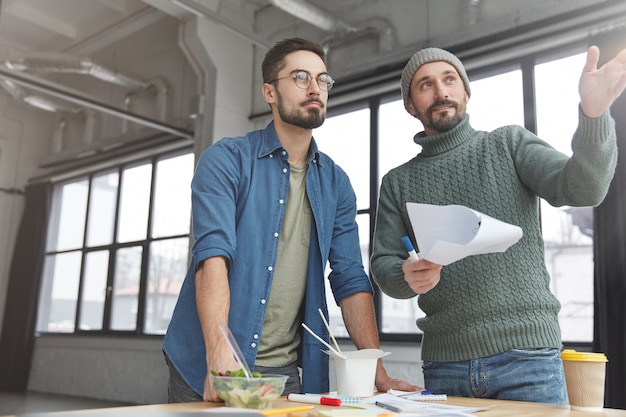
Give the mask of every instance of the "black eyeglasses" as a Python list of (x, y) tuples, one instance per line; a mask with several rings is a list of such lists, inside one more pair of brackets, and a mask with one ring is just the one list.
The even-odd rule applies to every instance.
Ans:
[[(278, 78), (270, 81), (267, 83), (272, 83), (280, 80), (289, 78), (293, 79), (297, 87), (302, 89), (306, 89), (310, 86), (312, 78), (309, 72), (302, 70), (294, 70), (289, 76), (285, 77)], [(321, 73), (315, 78), (318, 85), (321, 90), (327, 92), (331, 90), (335, 82), (335, 81), (329, 74), (325, 73)]]

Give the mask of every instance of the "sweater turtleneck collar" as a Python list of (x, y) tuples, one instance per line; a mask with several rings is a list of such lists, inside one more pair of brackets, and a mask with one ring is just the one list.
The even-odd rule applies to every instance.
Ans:
[(437, 155), (448, 151), (460, 145), (469, 139), (474, 135), (475, 131), (469, 124), (469, 115), (466, 113), (461, 122), (455, 127), (448, 131), (434, 135), (427, 135), (423, 131), (414, 136), (414, 142), (422, 146), (422, 151), (419, 156), (428, 157)]

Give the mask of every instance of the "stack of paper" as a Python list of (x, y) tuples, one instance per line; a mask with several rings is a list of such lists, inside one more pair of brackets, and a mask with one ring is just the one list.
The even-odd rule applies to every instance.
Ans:
[(458, 205), (450, 205), (442, 206), (408, 202), (406, 205), (415, 236), (422, 258), (441, 265), (447, 265), (471, 255), (499, 252), (503, 252), (522, 238), (523, 233), (520, 227), (506, 223), (464, 206)]

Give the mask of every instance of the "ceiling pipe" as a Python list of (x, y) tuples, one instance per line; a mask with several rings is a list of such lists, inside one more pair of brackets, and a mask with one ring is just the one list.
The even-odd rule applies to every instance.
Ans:
[(72, 108), (61, 105), (61, 104), (43, 97), (25, 93), (24, 89), (23, 89), (13, 81), (6, 79), (0, 79), (0, 85), (4, 90), (8, 92), (11, 97), (16, 100), (21, 101), (27, 104), (45, 111), (52, 112), (59, 112), (59, 111), (71, 113), (78, 113), (82, 111), (76, 108)]
[(479, 12), (479, 8), (481, 0), (469, 0), (466, 6), (465, 19), (466, 17), (466, 26), (470, 27), (476, 25), (478, 22)]
[(265, 49), (269, 49), (272, 47), (272, 43), (261, 38), (252, 32), (246, 29), (238, 27), (232, 23), (226, 20), (220, 15), (207, 7), (190, 0), (171, 0), (172, 3), (201, 18), (207, 18), (218, 24), (222, 27), (229, 30), (235, 34), (251, 42), (256, 45)]
[(189, 139), (193, 139), (193, 132), (155, 120), (122, 110), (98, 101), (72, 89), (30, 74), (11, 71), (4, 68), (0, 67), (0, 79), (5, 79), (10, 80), (17, 84), (54, 97), (82, 106), (115, 116), (145, 126), (175, 135), (175, 136)]
[(340, 45), (370, 35), (378, 36), (378, 52), (390, 52), (394, 50), (395, 44), (394, 31), (389, 21), (382, 18), (373, 18), (356, 28), (355, 32), (346, 33), (339, 37), (335, 35), (330, 35), (320, 42), (327, 54), (334, 45)]
[[(81, 57), (63, 54), (44, 54), (40, 56), (23, 57), (5, 60), (4, 65), (10, 70), (20, 72), (51, 72), (60, 73), (83, 74), (91, 76), (105, 82), (114, 84), (132, 90), (127, 96), (133, 95), (139, 92), (148, 90), (155, 91), (157, 98), (158, 118), (166, 121), (167, 113), (167, 105), (168, 93), (166, 84), (161, 78), (155, 78), (147, 82), (141, 81), (108, 69), (95, 63), (87, 57)], [(52, 112), (61, 111), (75, 113), (82, 111), (81, 109), (71, 109), (40, 96), (26, 95), (20, 87), (13, 81), (6, 79), (0, 80), (0, 85), (6, 89), (13, 97), (40, 109)], [(128, 118), (122, 118), (123, 133), (126, 133)], [(130, 114), (126, 105), (123, 110), (126, 114)]]
[(292, 15), (305, 22), (315, 26), (331, 34), (321, 42), (321, 43), (327, 54), (332, 45), (373, 34), (379, 37), (379, 51), (392, 51), (394, 46), (393, 30), (391, 25), (386, 19), (371, 19), (367, 22), (359, 26), (355, 26), (344, 20), (340, 19), (328, 12), (304, 0), (269, 0), (270, 4)]
[[(156, 92), (158, 117), (161, 120), (166, 120), (167, 116), (167, 108), (168, 100), (167, 89), (165, 81), (157, 77), (146, 83), (142, 89), (131, 91), (126, 94), (123, 100), (123, 107), (124, 111), (130, 111), (132, 98), (143, 92)], [(122, 120), (122, 133), (126, 133), (128, 129), (127, 120)]]
[(111, 83), (132, 89), (140, 89), (145, 87), (146, 83), (111, 70), (95, 63), (88, 58), (62, 54), (44, 54), (46, 55), (17, 58), (5, 60), (5, 66), (9, 69), (16, 71), (27, 72), (45, 72), (68, 73), (83, 74), (91, 76), (106, 82)]
[(347, 22), (307, 2), (299, 0), (269, 0), (270, 4), (302, 20), (327, 32), (333, 32), (342, 35), (347, 33), (356, 32), (357, 28), (352, 26)]

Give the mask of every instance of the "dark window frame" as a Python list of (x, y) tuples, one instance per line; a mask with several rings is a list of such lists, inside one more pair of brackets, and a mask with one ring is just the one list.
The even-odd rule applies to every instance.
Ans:
[[(129, 336), (139, 336), (151, 338), (164, 336), (159, 333), (145, 333), (145, 310), (147, 303), (149, 281), (148, 277), (150, 261), (150, 248), (153, 242), (184, 238), (188, 239), (191, 246), (191, 232), (183, 234), (175, 234), (156, 237), (152, 237), (153, 216), (153, 204), (155, 199), (157, 168), (160, 161), (194, 153), (192, 146), (147, 156), (139, 156), (119, 164), (115, 164), (96, 170), (71, 176), (55, 183), (54, 187), (61, 186), (83, 180), (87, 180), (88, 185), (82, 243), (81, 247), (59, 250), (46, 249), (44, 257), (67, 253), (80, 253), (81, 262), (80, 266), (78, 292), (76, 296), (76, 307), (74, 319), (74, 330), (70, 332), (60, 332), (37, 330), (37, 335), (71, 336), (80, 335)], [(146, 238), (122, 242), (117, 241), (120, 211), (123, 175), (125, 169), (146, 164), (151, 164), (151, 173), (147, 223)], [(138, 247), (142, 249), (136, 324), (135, 330), (111, 330), (111, 323), (114, 281), (116, 268), (116, 255), (119, 250), (132, 247)], [(100, 244), (91, 246), (87, 245), (90, 203), (94, 177), (102, 174), (116, 172), (119, 178), (115, 206), (115, 212), (113, 224), (112, 241), (107, 244)], [(80, 318), (85, 277), (85, 261), (88, 254), (100, 251), (109, 251), (106, 291), (102, 321), (102, 329), (93, 330), (81, 329), (80, 324)]]

